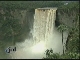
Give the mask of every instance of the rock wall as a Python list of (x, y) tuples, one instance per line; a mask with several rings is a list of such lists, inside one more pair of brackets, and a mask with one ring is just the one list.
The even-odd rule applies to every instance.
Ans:
[(77, 15), (79, 12), (79, 10), (77, 9), (72, 9), (74, 10), (70, 9), (58, 9), (57, 12), (57, 18), (58, 22), (62, 23), (70, 27), (73, 27), (74, 26), (74, 22), (77, 20), (75, 20)]
[[(15, 9), (15, 10), (5, 10), (5, 9), (0, 9), (0, 40), (2, 40), (2, 41), (4, 40), (3, 38), (4, 38), (4, 34), (8, 32), (2, 32), (1, 28), (2, 29), (2, 26), (4, 24), (4, 22), (6, 22), (6, 20), (8, 20), (7, 18), (12, 19), (12, 20), (18, 20), (20, 22), (18, 23), (17, 21), (14, 21), (17, 22), (17, 23), (14, 24), (19, 24), (19, 26), (21, 26), (20, 28), (22, 29), (19, 30), (20, 31), (14, 32), (15, 33), (15, 39), (16, 39), (16, 41), (22, 41), (25, 40), (26, 38), (29, 37), (29, 32), (30, 32), (30, 30), (33, 28), (33, 21), (34, 21), (34, 11), (30, 11), (30, 10), (19, 10), (19, 9)], [(16, 27), (14, 27), (15, 29)], [(7, 23), (7, 24), (10, 25)], [(7, 36), (8, 36), (8, 33)], [(10, 21), (9, 21), (10, 22)], [(13, 22), (12, 22), (13, 23)], [(3, 39), (3, 40), (2, 40)]]
[[(15, 9), (14, 11), (13, 10), (4, 10), (4, 9), (0, 9), (0, 14), (4, 17), (4, 21), (6, 18), (7, 15), (9, 17), (12, 16), (12, 17), (21, 21), (19, 22), (21, 25), (23, 25), (27, 23), (27, 24), (30, 24), (31, 27), (31, 24), (33, 23), (33, 19), (35, 18), (33, 16), (34, 15), (34, 12), (33, 11), (32, 12), (28, 10), (19, 10), (19, 9)], [(8, 15), (9, 15), (9, 16)]]

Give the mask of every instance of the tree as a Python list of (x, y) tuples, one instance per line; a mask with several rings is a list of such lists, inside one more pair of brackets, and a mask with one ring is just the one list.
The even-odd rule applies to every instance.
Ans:
[[(68, 30), (67, 26), (62, 24), (59, 26), (58, 25), (58, 29), (62, 34), (62, 45), (63, 43), (63, 32), (67, 30)], [(63, 47), (63, 55), (64, 53), (64, 45)]]
[(62, 45), (63, 43), (63, 32), (69, 29), (68, 28), (66, 25), (60, 24), (62, 25), (58, 26), (58, 30), (62, 33)]
[(64, 54), (61, 54), (61, 55), (58, 53), (54, 53), (52, 49), (48, 49), (44, 52), (46, 53), (46, 57), (43, 57), (43, 59), (79, 59), (80, 55), (79, 53), (68, 52)]
[(53, 53), (53, 50), (52, 49), (48, 49), (44, 52), (46, 53), (46, 57), (43, 57), (43, 59), (59, 59), (60, 57), (58, 53)]

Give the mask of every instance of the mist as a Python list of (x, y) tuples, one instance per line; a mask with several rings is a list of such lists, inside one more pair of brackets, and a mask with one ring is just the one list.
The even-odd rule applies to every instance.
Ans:
[[(34, 21), (33, 25), (33, 29), (31, 29), (29, 35), (30, 35), (32, 36), (27, 39), (25, 39), (25, 41), (20, 43), (16, 43), (16, 52), (12, 53), (10, 53), (10, 55), (12, 58), (13, 59), (41, 59), (46, 56), (45, 52), (47, 49), (51, 49), (52, 48), (54, 53), (58, 53), (63, 54), (63, 50), (62, 39), (62, 35), (57, 29), (57, 27), (55, 27), (56, 13), (57, 8), (51, 8), (53, 9), (49, 8), (37, 8), (39, 9), (35, 9)], [(63, 39), (64, 39), (63, 43), (66, 44), (66, 42), (68, 34), (65, 30), (64, 35)], [(65, 48), (64, 49), (65, 51)]]
[[(12, 57), (12, 59), (41, 59), (47, 55), (45, 55), (45, 52), (48, 49), (52, 48), (54, 53), (59, 53), (60, 52), (61, 55), (63, 53), (62, 36), (61, 33), (57, 30), (57, 27), (54, 28), (53, 35), (51, 36), (49, 41), (46, 41), (46, 43), (44, 41), (41, 41), (38, 43), (37, 44), (34, 44), (34, 42), (31, 36), (30, 39), (26, 39), (24, 42), (21, 42), (21, 43), (16, 43), (16, 52), (13, 53), (10, 53), (10, 55)], [(64, 32), (64, 41), (63, 42), (66, 43), (66, 39), (68, 35), (68, 32), (67, 31)], [(32, 30), (31, 30), (32, 31)], [(31, 33), (30, 33), (31, 34)], [(47, 44), (46, 44), (47, 43)]]

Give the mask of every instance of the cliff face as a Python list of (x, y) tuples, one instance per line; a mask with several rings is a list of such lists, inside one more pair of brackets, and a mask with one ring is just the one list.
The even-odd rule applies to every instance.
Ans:
[[(0, 9), (0, 19), (6, 20), (7, 17), (9, 17), (9, 18), (14, 18), (19, 20), (19, 23), (22, 26), (22, 28), (26, 28), (26, 29), (22, 29), (25, 30), (26, 32), (29, 32), (31, 28), (32, 29), (33, 28), (33, 22), (34, 22), (34, 11), (31, 10), (20, 10), (20, 9), (15, 9), (15, 10), (5, 10), (5, 9), (2, 9), (2, 8)], [(67, 9), (67, 10), (64, 10), (64, 9), (59, 9), (57, 10), (56, 19), (57, 22), (62, 23), (70, 27), (73, 27), (74, 26), (74, 23), (76, 20), (75, 20), (77, 14), (79, 13), (78, 9), (77, 10), (75, 9), (75, 10)], [(40, 17), (47, 19), (47, 17), (46, 18), (45, 17), (43, 17), (43, 12), (41, 16), (39, 16), (39, 19)], [(0, 28), (2, 25), (0, 20)], [(0, 32), (1, 36), (0, 37), (3, 35)], [(45, 13), (45, 15), (48, 13)], [(26, 29), (28, 29), (26, 30)], [(38, 17), (37, 17), (38, 18)], [(54, 18), (53, 18), (54, 19)], [(41, 19), (40, 20), (41, 20)], [(25, 33), (26, 34), (26, 33)], [(0, 38), (1, 39), (1, 38)]]
[[(13, 27), (14, 28), (14, 36), (16, 38), (16, 42), (18, 40), (20, 41), (20, 40), (24, 40), (28, 35), (29, 32), (30, 32), (30, 29), (32, 29), (32, 26), (33, 26), (33, 20), (34, 20), (34, 11), (30, 11), (30, 10), (19, 10), (19, 9), (15, 9), (15, 10), (5, 10), (5, 9), (0, 9), (0, 38), (1, 40), (4, 40), (4, 36), (8, 36), (9, 35), (8, 32), (6, 32), (6, 31), (9, 31), (10, 32), (9, 30), (6, 30), (5, 32), (2, 32), (4, 30), (5, 27), (7, 27), (8, 24), (8, 27), (9, 27), (9, 24), (13, 25), (18, 24), (15, 27)], [(6, 23), (6, 26), (3, 28), (3, 24), (5, 24)], [(20, 28), (17, 28), (18, 25), (22, 26)], [(10, 38), (11, 38), (12, 34), (10, 34)], [(15, 20), (15, 23), (13, 23), (14, 21), (13, 20)], [(17, 20), (20, 22), (18, 23)], [(15, 28), (17, 31), (15, 31)], [(10, 20), (12, 20), (11, 22)], [(9, 22), (7, 23), (7, 21)], [(1, 30), (3, 28), (3, 30)], [(19, 31), (17, 29), (19, 29)], [(8, 34), (8, 35), (5, 34)], [(9, 19), (11, 19), (9, 20)], [(22, 28), (20, 29), (20, 28)], [(20, 32), (20, 31), (22, 31)], [(23, 38), (25, 38), (23, 39)], [(27, 35), (27, 36), (26, 36)], [(9, 40), (9, 39), (8, 39)], [(10, 40), (11, 40), (11, 39)]]
[[(32, 21), (34, 19), (33, 16), (34, 12), (32, 12), (28, 10), (23, 10), (15, 9), (14, 11), (10, 10), (8, 10), (0, 9), (0, 14), (5, 18), (2, 20), (5, 20), (7, 15), (9, 18), (11, 15), (11, 17), (19, 20), (21, 22), (18, 22), (22, 25), (26, 24), (27, 22), (31, 24), (33, 24), (29, 21)], [(9, 15), (10, 16), (8, 16), (8, 15)]]
[[(69, 52), (77, 52), (78, 54), (79, 50), (79, 9), (72, 9), (74, 10), (70, 9), (65, 9), (67, 10), (62, 9), (61, 10), (57, 10), (57, 14), (58, 20), (56, 20), (60, 23), (62, 23), (68, 26), (68, 27), (72, 27), (71, 28), (69, 28), (73, 30), (70, 31), (69, 32), (66, 43), (66, 51)], [(73, 28), (74, 29), (72, 29), (72, 28)]]
[(78, 8), (77, 11), (75, 8), (74, 10), (70, 9), (58, 9), (57, 12), (57, 18), (58, 22), (62, 23), (70, 27), (73, 27), (74, 26), (74, 22), (76, 22), (76, 20), (75, 20), (77, 15), (79, 12)]
[[(27, 25), (26, 26), (29, 26), (30, 28), (32, 28), (33, 22), (34, 21), (34, 11), (29, 11), (29, 10), (19, 10), (19, 9), (16, 9), (13, 11), (12, 10), (4, 10), (4, 9), (0, 9), (0, 13), (4, 20), (6, 19), (6, 16), (8, 16), (8, 17), (12, 16), (13, 18), (15, 18), (15, 19), (19, 19), (19, 23), (23, 26), (27, 23)], [(62, 23), (70, 27), (72, 27), (74, 26), (74, 22), (77, 14), (80, 12), (78, 10), (70, 10), (70, 9), (64, 10), (64, 9), (59, 9), (57, 10), (56, 21), (58, 21), (59, 23)], [(7, 15), (5, 16), (5, 15)], [(1, 24), (0, 25), (1, 26)], [(8, 15), (9, 15), (9, 16)]]

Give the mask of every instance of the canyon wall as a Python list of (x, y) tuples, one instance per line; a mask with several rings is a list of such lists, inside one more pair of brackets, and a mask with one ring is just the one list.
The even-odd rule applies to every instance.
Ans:
[(77, 9), (72, 9), (68, 8), (70, 9), (58, 9), (57, 12), (57, 21), (60, 23), (62, 23), (68, 26), (69, 27), (74, 27), (76, 20), (77, 15), (79, 14), (79, 10)]

